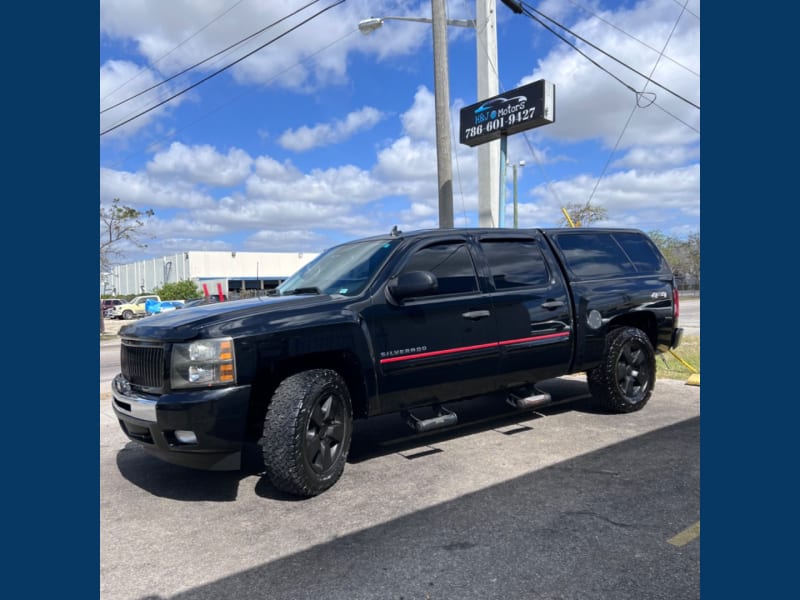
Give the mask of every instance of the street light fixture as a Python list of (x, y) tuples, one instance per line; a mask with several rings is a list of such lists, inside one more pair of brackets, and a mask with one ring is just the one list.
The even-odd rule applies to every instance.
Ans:
[[(361, 32), (366, 35), (376, 30), (382, 26), (386, 20), (411, 21), (432, 24), (432, 19), (424, 18), (406, 17), (389, 16), (385, 17), (370, 17), (359, 22), (358, 27)], [(476, 24), (476, 20), (455, 20), (447, 19), (446, 24), (450, 26), (456, 26), (475, 29)]]

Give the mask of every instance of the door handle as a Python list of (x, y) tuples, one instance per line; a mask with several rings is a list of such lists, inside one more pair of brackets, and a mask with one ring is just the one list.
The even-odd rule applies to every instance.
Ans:
[(490, 316), (490, 311), (486, 310), (478, 310), (474, 311), (470, 311), (462, 313), (462, 317), (467, 319), (476, 320), (488, 317)]
[(541, 306), (546, 309), (553, 309), (561, 307), (565, 305), (564, 301), (552, 300), (550, 301), (544, 302)]

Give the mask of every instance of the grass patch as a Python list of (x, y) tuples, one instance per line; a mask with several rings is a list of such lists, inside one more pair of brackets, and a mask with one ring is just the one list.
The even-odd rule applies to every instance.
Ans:
[[(657, 377), (667, 379), (676, 379), (685, 380), (694, 373), (669, 352), (666, 352), (656, 356)], [(676, 354), (685, 362), (692, 366), (698, 374), (700, 371), (700, 336), (684, 336), (678, 348), (672, 351)]]

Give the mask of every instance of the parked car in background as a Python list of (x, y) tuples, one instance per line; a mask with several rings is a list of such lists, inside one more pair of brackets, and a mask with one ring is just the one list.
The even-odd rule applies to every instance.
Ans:
[(121, 299), (117, 298), (102, 298), (101, 301), (101, 309), (103, 313), (104, 317), (109, 318), (109, 311), (116, 306), (122, 305), (125, 301)]
[(159, 296), (155, 295), (145, 295), (135, 297), (130, 301), (114, 307), (110, 308), (110, 318), (129, 320), (138, 317), (142, 317), (146, 315), (146, 309), (145, 307), (147, 300), (153, 300), (160, 302)]
[(183, 307), (184, 302), (181, 300), (173, 300), (157, 301), (153, 299), (148, 299), (145, 303), (145, 315), (158, 314), (164, 312), (168, 312)]
[(118, 298), (101, 298), (100, 303), (101, 301), (101, 306), (104, 310), (111, 307), (120, 305), (126, 302), (122, 299)]

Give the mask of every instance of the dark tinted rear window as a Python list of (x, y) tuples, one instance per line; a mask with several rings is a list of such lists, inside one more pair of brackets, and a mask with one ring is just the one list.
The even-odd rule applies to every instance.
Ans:
[(608, 233), (581, 233), (579, 234), (565, 234), (557, 235), (555, 239), (563, 253), (567, 264), (570, 269), (577, 277), (586, 278), (597, 278), (630, 275), (635, 273), (634, 267), (620, 247)]
[(635, 232), (587, 232), (555, 234), (554, 238), (562, 252), (568, 267), (577, 278), (607, 278), (626, 275), (667, 272), (668, 267), (654, 247), (643, 234)]
[(668, 268), (661, 255), (643, 234), (633, 233), (614, 233), (613, 236), (633, 262), (636, 268), (637, 272), (650, 273), (665, 272)]

